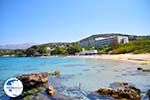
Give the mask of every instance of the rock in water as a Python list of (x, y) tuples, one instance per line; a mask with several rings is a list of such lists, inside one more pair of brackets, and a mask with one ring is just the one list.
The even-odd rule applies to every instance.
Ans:
[[(18, 79), (22, 81), (24, 87), (24, 91), (23, 92), (19, 97), (15, 98), (12, 99), (19, 100), (75, 100), (67, 96), (60, 94), (59, 93), (55, 94), (55, 91), (53, 87), (52, 86), (48, 86), (48, 73), (46, 72), (42, 72), (40, 73), (25, 74), (17, 76)], [(46, 92), (45, 90), (46, 88)], [(48, 97), (47, 95), (48, 93)]]
[(137, 70), (142, 70), (144, 72), (150, 72), (150, 69), (146, 69), (144, 68), (138, 67)]
[(101, 95), (113, 97), (114, 99), (118, 99), (121, 100), (119, 99), (128, 100), (140, 100), (140, 96), (137, 91), (134, 90), (129, 88), (116, 88), (118, 89), (107, 88), (101, 89), (103, 88), (99, 89), (98, 88), (97, 93), (99, 93)]
[(126, 87), (124, 88), (129, 88), (135, 90), (140, 96), (141, 90), (133, 86), (128, 86), (130, 87)]
[(96, 91), (98, 94), (105, 96), (113, 97), (114, 99), (118, 99), (121, 100), (119, 99), (123, 100), (121, 99), (126, 100), (140, 100), (140, 89), (137, 88), (130, 84), (126, 82), (113, 82), (115, 83), (111, 83), (110, 86), (112, 88), (101, 88)]
[(143, 72), (150, 72), (150, 69), (143, 69)]
[(55, 91), (53, 87), (54, 86), (48, 86), (46, 89), (47, 94), (51, 95), (49, 96), (54, 96), (55, 95)]
[(148, 90), (146, 94), (150, 100), (150, 90)]
[(39, 73), (35, 73), (29, 74), (24, 74), (16, 77), (21, 81), (22, 81), (24, 88), (25, 89), (29, 89), (34, 88), (41, 85), (46, 84), (47, 84), (48, 80), (48, 72), (43, 72)]
[(143, 68), (139, 67), (138, 66), (137, 70), (143, 70)]
[(59, 77), (61, 76), (60, 71), (56, 71), (49, 73), (49, 75)]
[(140, 94), (140, 89), (136, 88), (133, 84), (126, 82), (114, 82), (112, 83), (111, 83), (109, 87), (112, 88), (129, 88), (134, 90), (138, 92), (139, 96)]

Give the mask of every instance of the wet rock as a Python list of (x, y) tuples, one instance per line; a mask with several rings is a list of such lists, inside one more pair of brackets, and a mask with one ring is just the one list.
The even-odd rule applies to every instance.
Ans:
[(42, 91), (46, 88), (44, 87), (41, 86), (27, 90), (24, 90), (21, 95), (17, 97), (12, 99), (13, 100), (33, 100), (33, 96), (34, 97), (39, 94), (42, 94)]
[(150, 72), (150, 69), (149, 69), (138, 67), (137, 70), (142, 70), (144, 72)]
[(146, 94), (150, 100), (150, 90), (148, 90)]
[[(24, 86), (24, 88), (23, 92), (19, 97), (15, 98), (12, 99), (19, 100), (75, 100), (71, 98), (62, 94), (56, 93), (55, 92), (54, 88), (52, 86), (48, 86), (48, 75), (50, 75), (46, 72), (41, 72), (43, 73), (39, 73), (25, 74), (17, 76), (18, 79), (21, 80)], [(55, 74), (52, 75), (59, 75), (58, 74), (58, 73), (56, 74), (56, 71)], [(51, 78), (50, 81), (52, 81)]]
[(140, 100), (140, 89), (136, 88), (133, 84), (126, 82), (113, 82), (115, 83), (111, 83), (109, 87), (111, 88), (101, 88), (96, 91), (98, 94), (106, 96), (113, 97), (114, 99), (118, 99), (133, 100)]
[(137, 70), (143, 70), (143, 68), (139, 67), (138, 66)]
[(46, 89), (47, 94), (51, 96), (55, 96), (55, 91), (53, 87), (54, 86), (48, 86)]
[(37, 88), (33, 88), (27, 91), (25, 91), (22, 93), (23, 94), (14, 100), (75, 100), (71, 98), (62, 94), (56, 93), (56, 94), (52, 96), (49, 94), (47, 92), (45, 87), (35, 87)]
[(127, 88), (132, 89), (136, 91), (137, 91), (138, 94), (140, 94), (140, 89), (136, 88), (133, 84), (126, 82), (113, 82), (115, 83), (111, 83), (109, 87), (112, 88)]
[(129, 88), (135, 90), (140, 96), (141, 90), (133, 86), (128, 86), (130, 87), (126, 87), (124, 88)]
[(143, 69), (143, 72), (150, 72), (150, 69)]
[(129, 88), (118, 88), (114, 89), (110, 88), (101, 88), (96, 91), (96, 92), (101, 95), (112, 97), (115, 99), (119, 99), (130, 100), (140, 100), (140, 96), (137, 91), (134, 90)]
[(37, 87), (37, 86), (46, 85), (48, 81), (48, 73), (46, 72), (42, 72), (40, 73), (36, 73), (28, 74), (24, 74), (16, 77), (18, 78), (18, 79), (22, 81), (24, 88), (25, 89), (29, 89)]
[(49, 73), (49, 75), (58, 77), (61, 76), (60, 71), (55, 71), (51, 73)]

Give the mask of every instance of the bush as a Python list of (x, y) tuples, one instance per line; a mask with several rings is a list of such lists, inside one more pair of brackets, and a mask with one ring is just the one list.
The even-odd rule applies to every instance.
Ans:
[(63, 47), (57, 47), (50, 53), (53, 55), (66, 55), (67, 53), (66, 49)]
[(104, 45), (100, 46), (98, 49), (97, 47), (98, 53), (103, 54), (108, 53), (111, 49), (111, 47), (107, 45)]
[(139, 39), (141, 40), (133, 41), (132, 41), (128, 43), (119, 45), (119, 47), (113, 50), (112, 53), (112, 54), (116, 54), (129, 53), (139, 54), (140, 53), (150, 53), (150, 40), (146, 39)]
[(67, 50), (68, 54), (74, 54), (80, 52), (82, 50), (80, 46), (77, 44), (73, 44), (75, 45), (68, 46)]

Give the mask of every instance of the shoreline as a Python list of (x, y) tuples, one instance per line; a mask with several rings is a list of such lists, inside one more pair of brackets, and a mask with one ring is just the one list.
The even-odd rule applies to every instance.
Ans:
[(66, 56), (68, 57), (83, 58), (99, 59), (112, 60), (124, 61), (137, 63), (145, 65), (143, 64), (150, 64), (150, 54), (124, 54), (110, 55), (104, 54), (102, 55), (85, 55), (81, 56), (83, 55), (79, 56)]
[[(41, 58), (58, 57), (66, 57), (81, 58), (96, 59), (110, 60), (123, 61), (135, 63), (138, 63), (142, 65), (148, 65), (146, 64), (150, 65), (150, 54), (113, 54), (115, 55), (111, 54), (113, 55), (109, 54), (103, 54), (99, 55), (60, 55), (46, 56), (37, 56), (38, 59), (38, 57)], [(0, 56), (1, 57), (5, 57), (3, 58), (7, 57), (5, 58), (10, 57), (17, 57), (15, 56)]]

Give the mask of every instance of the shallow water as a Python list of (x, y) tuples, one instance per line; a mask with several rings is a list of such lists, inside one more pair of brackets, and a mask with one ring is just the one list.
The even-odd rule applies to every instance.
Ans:
[[(42, 71), (51, 72), (57, 70), (61, 72), (62, 76), (59, 78), (49, 78), (49, 84), (54, 84), (57, 91), (63, 94), (70, 96), (78, 96), (80, 95), (78, 93), (74, 93), (73, 89), (75, 88), (79, 88), (87, 92), (95, 91), (96, 89), (104, 87), (109, 87), (109, 84), (116, 81), (124, 81), (129, 82), (133, 84), (137, 87), (141, 89), (144, 94), (149, 88), (150, 90), (150, 80), (149, 82), (150, 77), (150, 73), (146, 72), (137, 71), (137, 67), (143, 66), (146, 67), (150, 67), (149, 65), (142, 65), (134, 63), (128, 62), (119, 61), (107, 60), (94, 59), (82, 58), (61, 57), (38, 58), (33, 58), (29, 57), (23, 58), (15, 57), (9, 58), (5, 57), (7, 58), (0, 58), (0, 72), (1, 76), (0, 81), (0, 97), (4, 96), (3, 88), (3, 84), (5, 80), (9, 78), (14, 77), (19, 74), (31, 73), (36, 72), (44, 72)], [(88, 99), (82, 95), (80, 97), (83, 99)], [(53, 80), (54, 82), (51, 81)]]

